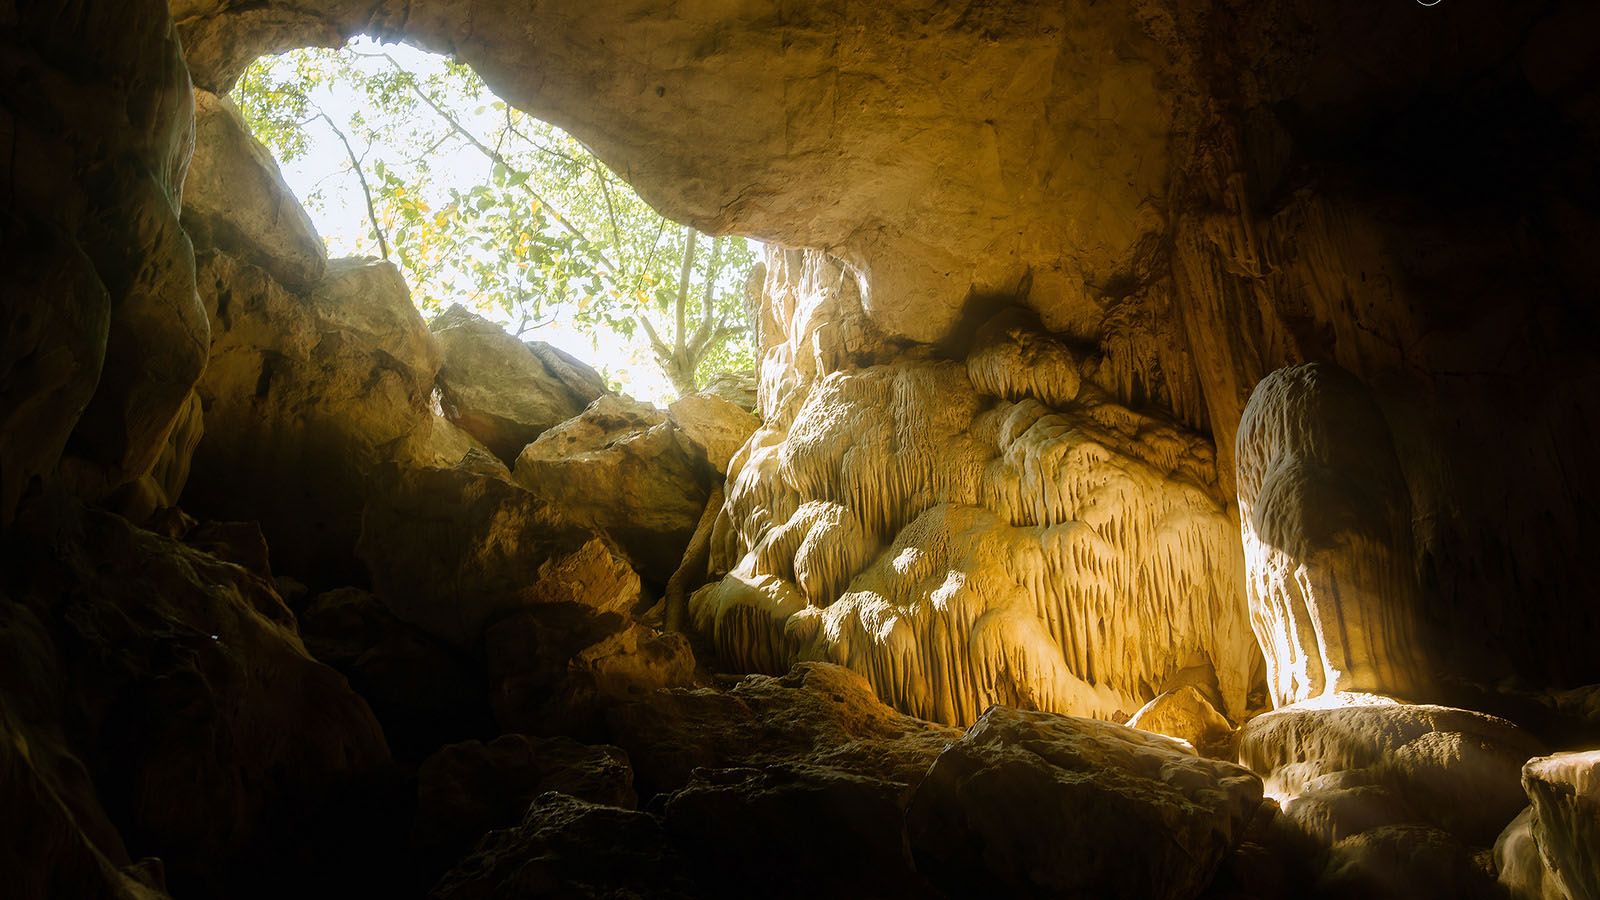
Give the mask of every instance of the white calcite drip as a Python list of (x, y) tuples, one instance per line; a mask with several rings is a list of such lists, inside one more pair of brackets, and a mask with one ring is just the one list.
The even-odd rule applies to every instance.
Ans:
[(1243, 557), (1219, 487), (1210, 442), (1172, 422), (1128, 410), (1079, 373), (1096, 361), (1045, 332), (1024, 311), (1006, 311), (979, 330), (967, 359), (956, 361), (886, 349), (840, 307), (860, 309), (852, 278), (823, 257), (773, 252), (763, 319), (763, 408), (769, 418), (729, 465), (727, 500), (713, 538), (712, 570), (727, 574), (692, 598), (694, 623), (712, 637), (726, 660), (751, 671), (780, 672), (804, 658), (838, 662), (864, 675), (885, 700), (910, 713), (946, 722), (970, 723), (992, 702), (1103, 718), (1124, 717), (1175, 684), (1198, 682), (1229, 715), (1241, 714), (1261, 661), (1243, 601)]

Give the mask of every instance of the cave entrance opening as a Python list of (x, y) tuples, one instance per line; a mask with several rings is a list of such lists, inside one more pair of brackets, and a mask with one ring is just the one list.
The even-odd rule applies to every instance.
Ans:
[(504, 102), (465, 64), (403, 44), (386, 45), (360, 36), (341, 49), (301, 49), (256, 60), (229, 94), (253, 132), (278, 160), (285, 181), (305, 206), (332, 256), (382, 256), (398, 266), (423, 314), (436, 314), (457, 303), (520, 337), (534, 335), (597, 365), (611, 387), (661, 405), (698, 389), (717, 374), (754, 367), (750, 301), (759, 289), (759, 243), (738, 237), (709, 237), (660, 215), (579, 139)]

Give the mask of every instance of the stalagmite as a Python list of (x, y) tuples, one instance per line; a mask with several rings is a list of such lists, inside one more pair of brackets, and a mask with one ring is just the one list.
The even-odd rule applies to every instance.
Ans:
[(1334, 365), (1314, 364), (1275, 371), (1256, 387), (1241, 419), (1237, 442), (1238, 494), (1252, 623), (1265, 653), (1273, 701), (1281, 705), (1340, 691), (1368, 691), (1415, 697), (1425, 688), (1416, 616), (1419, 599), (1412, 562), (1410, 502), (1386, 423), (1363, 384)]

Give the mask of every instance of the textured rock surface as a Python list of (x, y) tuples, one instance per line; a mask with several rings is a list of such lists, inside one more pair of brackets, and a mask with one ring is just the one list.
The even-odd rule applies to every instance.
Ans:
[(1413, 698), (1424, 694), (1428, 666), (1418, 628), (1418, 594), (1413, 566), (1410, 500), (1383, 416), (1363, 384), (1334, 365), (1314, 364), (1275, 371), (1257, 385), (1242, 416), (1237, 438), (1237, 488), (1252, 623), (1267, 660), (1269, 688), (1276, 706), (1342, 691), (1372, 691)]
[(327, 264), (327, 250), (298, 199), (286, 187), (271, 152), (252, 136), (234, 103), (202, 89), (195, 90), (195, 150), (184, 186), (182, 225), (198, 249), (221, 249), (267, 271), (273, 278), (292, 290), (308, 290), (321, 281)]
[[(65, 784), (79, 800), (95, 796), (119, 829), (108, 837), (92, 805), (75, 812), (82, 828), (109, 858), (126, 866), (125, 854), (160, 856), (175, 892), (266, 894), (294, 880), (330, 852), (357, 858), (364, 832), (375, 835), (359, 810), (358, 779), (387, 765), (388, 752), (374, 716), (338, 674), (308, 657), (295, 631), (293, 616), (264, 579), (108, 514), (47, 506), (24, 518), (4, 551), (6, 606), (37, 640), (28, 654), (8, 659), (7, 691), (51, 689), (31, 681), (54, 668), (54, 685), (69, 686), (51, 706), (20, 706), (16, 712), (58, 722), (73, 743), (42, 742), (33, 756), (76, 779)], [(67, 746), (82, 764), (62, 758)]]
[(641, 796), (659, 795), (650, 808), (661, 810), (667, 828), (698, 882), (717, 896), (739, 896), (775, 871), (804, 871), (805, 878), (782, 879), (762, 889), (776, 896), (798, 898), (820, 894), (892, 897), (933, 895), (926, 883), (914, 873), (902, 850), (902, 814), (911, 789), (957, 732), (899, 714), (879, 701), (861, 676), (837, 666), (805, 662), (781, 678), (749, 675), (727, 692), (709, 689), (664, 691), (608, 712), (612, 739), (629, 751)]
[(760, 420), (754, 415), (726, 398), (710, 392), (703, 392), (678, 399), (669, 406), (669, 415), (674, 425), (695, 445), (701, 449), (710, 465), (719, 474), (725, 476), (731, 460), (760, 424)]
[(575, 417), (545, 432), (517, 456), (513, 474), (515, 481), (543, 502), (557, 508), (574, 522), (607, 534), (618, 545), (646, 581), (664, 584), (680, 561), (709, 495), (713, 472), (703, 453), (674, 425), (667, 414), (647, 404), (606, 395)]
[[(592, 389), (599, 376), (579, 363), (546, 347), (545, 356), (495, 325), (456, 304), (428, 324), (444, 356), (438, 381), (445, 417), (485, 445), (509, 466), (523, 448), (545, 430), (578, 414), (599, 394)], [(553, 370), (545, 361), (546, 356), (562, 368)]]
[(1554, 880), (1571, 900), (1590, 900), (1600, 896), (1600, 751), (1591, 750), (1531, 759), (1522, 769), (1522, 784), (1532, 802), (1532, 834), (1547, 869), (1555, 876)]
[(283, 573), (333, 584), (349, 583), (362, 577), (353, 557), (363, 503), (373, 490), (376, 470), (388, 460), (430, 462), (433, 419), (429, 405), (438, 358), (428, 351), (428, 334), (396, 270), (388, 263), (354, 261), (330, 264), (328, 278), (308, 297), (289, 292), (264, 271), (218, 251), (200, 257), (202, 292), (215, 327), (210, 362), (199, 388), (209, 428), (195, 453), (185, 504), (208, 519), (259, 519)]
[(548, 793), (530, 806), (518, 827), (492, 832), (435, 886), (430, 896), (443, 900), (505, 900), (533, 896), (578, 897), (634, 897), (687, 898), (703, 896), (688, 877), (685, 864), (669, 840), (658, 817), (651, 814), (596, 804), (558, 793)]
[(1498, 837), (1493, 849), (1493, 859), (1499, 883), (1514, 900), (1571, 900), (1561, 883), (1546, 862), (1533, 835), (1533, 823), (1534, 809), (1530, 806), (1517, 816)]
[(1372, 705), (1331, 708), (1284, 708), (1250, 720), (1239, 732), (1238, 759), (1264, 778), (1267, 793), (1279, 799), (1287, 816), (1325, 844), (1384, 825), (1423, 824), (1444, 829), (1469, 846), (1486, 847), (1525, 804), (1518, 781), (1524, 760), (1541, 752), (1541, 742), (1505, 720), (1465, 710), (1374, 701)]
[(312, 597), (298, 615), (301, 636), (310, 655), (344, 674), (353, 688), (371, 706), (397, 759), (415, 763), (442, 745), (494, 732), (487, 685), (477, 660), (418, 628), (398, 619), (372, 593), (347, 586)]
[(382, 475), (380, 488), (364, 510), (358, 553), (373, 575), (375, 592), (395, 615), (452, 644), (469, 648), (481, 642), (485, 628), (510, 612), (541, 602), (541, 591), (559, 590), (558, 600), (568, 600), (570, 591), (593, 587), (585, 597), (603, 612), (625, 609), (637, 600), (638, 580), (623, 562), (611, 561), (577, 584), (541, 584), (541, 571), (555, 560), (582, 547), (589, 537), (518, 486), (495, 476), (474, 473), (463, 467), (414, 469), (391, 466)]
[(159, 459), (206, 359), (207, 322), (194, 290), (193, 250), (177, 219), (182, 185), (193, 138), (192, 100), (178, 37), (161, 0), (139, 0), (110, 8), (7, 4), (0, 54), (5, 60), (1, 114), (8, 137), (7, 194), (0, 220), (0, 261), (8, 273), (0, 329), (0, 522), (8, 521), (23, 489), (34, 479), (60, 479), (86, 498), (101, 499), (146, 475)]
[(1467, 848), (1454, 836), (1438, 828), (1422, 825), (1383, 825), (1343, 839), (1333, 846), (1327, 867), (1318, 884), (1319, 895), (1333, 898), (1399, 900), (1493, 900), (1499, 896), (1492, 879), (1475, 862)]
[[(766, 347), (762, 402), (768, 418), (730, 464), (726, 504), (714, 534), (711, 568), (729, 575), (693, 596), (693, 618), (729, 661), (752, 670), (779, 672), (797, 659), (824, 658), (863, 672), (889, 703), (944, 722), (971, 722), (989, 702), (1124, 720), (1190, 668), (1207, 669), (1227, 712), (1242, 714), (1260, 662), (1244, 611), (1237, 537), (1222, 500), (1208, 442), (1170, 421), (1131, 411), (1080, 376), (1078, 356), (1055, 337), (1023, 328), (1016, 313), (1002, 313), (964, 364), (876, 350), (870, 327), (836, 313), (852, 301), (853, 289), (824, 258), (772, 254), (762, 340)], [(1160, 631), (1160, 643), (1129, 639)]]
[(1141, 898), (1187, 898), (1197, 896), (1209, 884), (1224, 856), (1238, 843), (1262, 799), (1260, 779), (1233, 764), (1196, 758), (1186, 745), (1110, 723), (993, 706), (940, 756), (914, 792), (906, 816), (906, 834), (919, 871), (954, 896), (996, 892), (1022, 897), (1087, 896)]
[(474, 741), (446, 746), (427, 759), (418, 769), (418, 806), (412, 837), (418, 847), (456, 860), (489, 830), (517, 825), (535, 798), (551, 790), (588, 802), (631, 809), (636, 804), (627, 756), (615, 747), (589, 747), (567, 738), (533, 738), (518, 734), (505, 734), (486, 744)]

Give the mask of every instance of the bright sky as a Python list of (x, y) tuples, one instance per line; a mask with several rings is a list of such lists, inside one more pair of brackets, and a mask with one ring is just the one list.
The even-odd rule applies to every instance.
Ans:
[[(379, 256), (378, 244), (369, 235), (365, 201), (355, 174), (351, 171), (344, 146), (325, 122), (316, 119), (305, 126), (308, 152), (296, 160), (280, 164), (284, 178), (309, 211), (332, 256)], [(655, 364), (641, 334), (634, 343), (609, 332), (592, 334), (575, 327), (568, 312), (558, 310), (554, 323), (524, 333), (523, 339), (546, 341), (605, 371), (631, 395), (664, 406), (675, 397), (669, 381)], [(435, 187), (444, 192), (452, 187), (462, 190), (490, 181), (492, 164), (482, 154), (457, 142), (439, 151), (432, 165)], [(420, 78), (443, 70), (444, 58), (404, 45), (382, 45), (364, 36), (351, 42), (351, 48), (364, 52), (385, 51)], [(340, 83), (321, 84), (311, 92), (312, 101), (335, 119), (346, 123), (352, 114), (367, 108), (359, 89)], [(490, 134), (499, 115), (492, 110), (452, 110), (468, 128)], [(357, 67), (375, 73), (388, 70), (388, 63), (381, 59), (356, 59)], [(496, 311), (474, 310), (483, 315), (509, 323), (509, 316)], [(353, 136), (357, 156), (367, 149)]]

